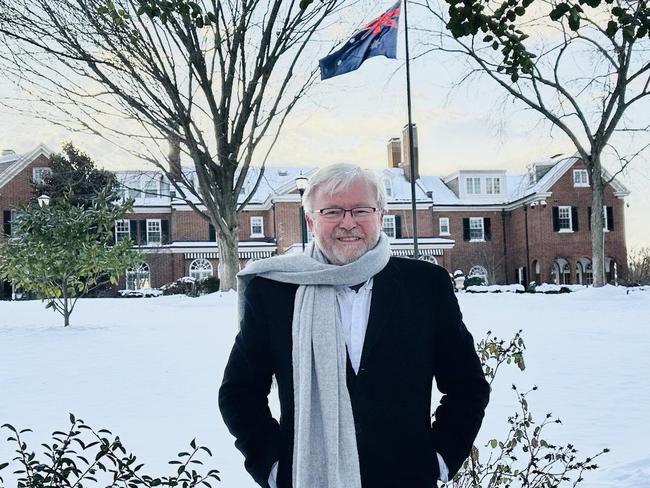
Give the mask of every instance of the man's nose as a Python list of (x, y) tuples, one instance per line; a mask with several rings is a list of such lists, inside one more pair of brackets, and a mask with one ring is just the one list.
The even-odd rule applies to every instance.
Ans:
[(352, 215), (351, 211), (347, 211), (339, 223), (339, 227), (346, 229), (351, 229), (357, 226), (356, 220), (352, 217)]

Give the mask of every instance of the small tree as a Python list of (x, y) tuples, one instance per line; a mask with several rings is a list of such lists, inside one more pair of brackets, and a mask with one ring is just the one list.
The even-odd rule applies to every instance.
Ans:
[(647, 247), (631, 251), (628, 255), (628, 268), (627, 281), (629, 284), (650, 285), (650, 248)]
[(121, 219), (132, 203), (112, 206), (105, 201), (106, 194), (102, 193), (87, 207), (73, 205), (64, 197), (51, 206), (29, 205), (18, 212), (15, 235), (0, 246), (0, 276), (26, 291), (35, 293), (39, 298), (47, 301), (47, 307), (63, 314), (64, 326), (69, 326), (69, 318), (79, 298), (95, 287), (108, 283), (117, 284), (117, 277), (139, 260), (139, 254), (132, 249), (132, 242), (127, 238), (112, 245), (114, 220)]
[(98, 194), (103, 193), (110, 202), (117, 199), (116, 189), (117, 181), (115, 174), (106, 170), (97, 169), (93, 160), (86, 154), (75, 147), (70, 141), (62, 145), (62, 153), (50, 156), (50, 167), (52, 171), (50, 175), (46, 177), (43, 184), (35, 184), (33, 192), (35, 197), (45, 194), (55, 201), (65, 198), (71, 205), (88, 207), (92, 205)]

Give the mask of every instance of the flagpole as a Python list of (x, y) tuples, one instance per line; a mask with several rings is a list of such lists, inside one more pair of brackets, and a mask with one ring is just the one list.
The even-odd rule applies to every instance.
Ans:
[(409, 157), (411, 193), (412, 219), (413, 243), (413, 259), (419, 259), (416, 206), (416, 193), (415, 180), (416, 174), (415, 170), (413, 130), (411, 107), (410, 74), (409, 49), (408, 24), (408, 19), (407, 6), (408, 0), (403, 0), (404, 10), (404, 25), (405, 39), (406, 61), (407, 104), (408, 120), (409, 149)]

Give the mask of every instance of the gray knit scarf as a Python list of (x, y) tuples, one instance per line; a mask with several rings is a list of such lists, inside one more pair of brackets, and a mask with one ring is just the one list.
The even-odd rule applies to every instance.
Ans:
[(336, 286), (361, 284), (382, 270), (389, 261), (390, 251), (387, 237), (382, 233), (377, 245), (354, 262), (340, 266), (330, 264), (313, 241), (302, 254), (284, 255), (253, 262), (238, 274), (239, 313), (241, 318), (245, 286), (256, 276), (299, 285), (295, 297), (292, 331), (293, 348), (292, 353), (295, 415), (294, 419), (293, 488), (361, 488), (360, 471), (351, 403), (346, 384), (346, 349), (344, 337), (336, 322)]

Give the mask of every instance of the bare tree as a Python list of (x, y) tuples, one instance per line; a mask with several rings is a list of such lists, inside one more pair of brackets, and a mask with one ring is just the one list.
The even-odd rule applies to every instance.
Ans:
[[(468, 60), (471, 68), (462, 75), (460, 83), (486, 76), (503, 89), (508, 96), (534, 111), (569, 138), (587, 167), (592, 194), (592, 209), (603, 209), (603, 189), (608, 182), (603, 175), (602, 157), (610, 152), (622, 164), (615, 176), (649, 146), (646, 138), (632, 155), (615, 147), (615, 135), (619, 132), (646, 134), (650, 129), (649, 110), (640, 107), (650, 94), (650, 11), (645, 0), (620, 1), (616, 0), (507, 0), (495, 3), (484, 0), (423, 0), (418, 4), (434, 16), (434, 26), (429, 21), (426, 52), (444, 51)], [(605, 284), (603, 233), (604, 215), (594, 210), (591, 215), (592, 254), (595, 287)]]
[[(7, 45), (1, 55), (4, 73), (16, 83), (29, 100), (39, 102), (31, 113), (48, 109), (48, 120), (96, 134), (156, 165), (169, 178), (178, 195), (215, 227), (219, 248), (219, 272), (222, 291), (237, 287), (239, 215), (260, 183), (261, 171), (251, 193), (237, 201), (254, 156), (262, 168), (288, 114), (316, 79), (316, 63), (300, 63), (328, 16), (345, 0), (324, 0), (303, 6), (294, 0), (61, 0), (0, 0), (0, 33)], [(164, 142), (170, 141), (172, 157), (178, 159), (181, 148), (194, 164), (195, 178), (171, 168), (155, 153)], [(24, 107), (24, 99), (15, 104)]]
[(650, 285), (650, 248), (646, 247), (630, 251), (628, 255), (628, 268), (627, 283), (631, 284)]

